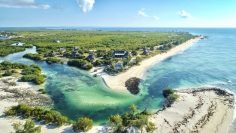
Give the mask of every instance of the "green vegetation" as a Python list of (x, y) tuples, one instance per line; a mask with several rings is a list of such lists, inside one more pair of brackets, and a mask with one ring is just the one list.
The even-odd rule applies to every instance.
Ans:
[(5, 74), (2, 74), (3, 77), (10, 76), (14, 75), (13, 74), (13, 71), (7, 70), (3, 73)]
[[(174, 44), (183, 42), (193, 37), (191, 34), (183, 32), (182, 33), (166, 32), (117, 32), (95, 31), (86, 31), (56, 30), (46, 30), (42, 31), (19, 31), (14, 33), (19, 36), (24, 36), (22, 37), (17, 37), (10, 40), (11, 41), (7, 43), (10, 44), (13, 42), (23, 42), (27, 44), (33, 44), (38, 47), (47, 48), (53, 48), (50, 50), (60, 47), (71, 47), (78, 46), (85, 50), (93, 49), (98, 50), (108, 50), (117, 49), (132, 50), (136, 50), (142, 48), (146, 46), (149, 47), (153, 47), (159, 45), (166, 44), (170, 43), (174, 45)], [(59, 44), (57, 40), (61, 41)]]
[(39, 89), (38, 92), (40, 92), (42, 94), (46, 94), (46, 93), (45, 89)]
[(28, 66), (23, 64), (17, 63), (13, 63), (6, 61), (4, 61), (0, 63), (0, 69), (3, 70), (9, 70), (20, 69), (24, 69)]
[[(110, 74), (116, 74), (120, 72), (125, 70), (134, 65), (138, 65), (140, 61), (151, 56), (164, 52), (175, 46), (180, 44), (194, 37), (194, 36), (188, 33), (184, 32), (120, 32), (91, 31), (51, 30), (44, 30), (40, 31), (19, 31), (14, 33), (14, 38), (0, 41), (0, 49), (4, 46), (9, 47), (13, 43), (17, 42), (21, 42), (25, 43), (24, 47), (30, 46), (33, 44), (37, 47), (38, 54), (28, 54), (23, 57), (35, 60), (41, 60), (46, 61), (49, 63), (62, 63), (62, 60), (72, 60), (69, 64), (74, 64), (72, 58), (78, 60), (75, 66), (82, 69), (88, 70), (94, 66), (105, 66), (105, 71)], [(126, 51), (129, 55), (118, 58), (114, 56), (114, 52), (120, 50)], [(22, 49), (23, 47), (12, 47), (12, 49)], [(146, 50), (146, 54), (144, 54), (144, 47)], [(93, 57), (88, 58), (91, 53)], [(116, 64), (123, 63), (123, 66)], [(85, 60), (91, 63), (91, 64), (85, 62)]]
[[(58, 112), (44, 107), (32, 107), (24, 104), (20, 104), (16, 106), (14, 106), (4, 112), (5, 116), (19, 116), (25, 119), (33, 119), (33, 120), (42, 122), (44, 124), (51, 124), (56, 126), (60, 126), (73, 123), (72, 127), (75, 133), (76, 132), (86, 132), (93, 128), (93, 120), (87, 117), (83, 117), (79, 118), (76, 122), (71, 121), (66, 117), (62, 115)], [(144, 131), (148, 132), (152, 132), (156, 129), (155, 124), (149, 121), (148, 118), (150, 114), (146, 109), (143, 111), (139, 111), (135, 105), (131, 105), (129, 108), (129, 111), (121, 115), (118, 114), (110, 116), (108, 120), (109, 124), (109, 126), (112, 128), (112, 132), (116, 133), (127, 132), (130, 128), (134, 127), (138, 129), (142, 132)], [(35, 123), (31, 120), (27, 120), (27, 121), (23, 127), (21, 124), (14, 124), (14, 129), (20, 133), (29, 133), (26, 131), (31, 131), (32, 133), (36, 133), (40, 132), (40, 127), (35, 127)]]
[(39, 61), (43, 60), (43, 56), (38, 54), (35, 54), (30, 53), (26, 54), (22, 57), (34, 60)]
[(62, 63), (64, 62), (60, 59), (55, 57), (50, 57), (46, 59), (46, 62), (50, 64), (55, 63)]
[(83, 118), (79, 118), (73, 125), (73, 130), (76, 132), (86, 132), (90, 130), (93, 126), (93, 120), (89, 118), (85, 117), (81, 117)]
[[(7, 39), (5, 40), (0, 40), (0, 56), (5, 56), (13, 53), (20, 52), (25, 50), (25, 48), (31, 47), (31, 45), (17, 46), (12, 46), (12, 44), (20, 42), (21, 41), (17, 41), (13, 39)], [(0, 32), (0, 35), (4, 37), (4, 38), (8, 38), (9, 37), (14, 38), (18, 36), (17, 33), (9, 32)]]
[(2, 45), (0, 45), (0, 56), (4, 56), (14, 53), (23, 51), (26, 49), (23, 47), (17, 47)]
[(123, 124), (123, 120), (121, 116), (118, 114), (110, 116), (109, 121), (110, 125), (112, 128), (112, 130), (117, 132), (125, 130), (124, 129)]
[(168, 89), (163, 90), (163, 95), (166, 99), (168, 103), (167, 102), (167, 106), (171, 106), (171, 104), (173, 104), (179, 97), (175, 92), (177, 91), (168, 88)]
[(30, 82), (34, 83), (38, 85), (43, 84), (45, 81), (45, 76), (43, 75), (35, 75), (32, 74), (28, 75), (23, 75), (21, 79), (22, 82)]
[(60, 59), (56, 57), (51, 57), (45, 58), (44, 55), (40, 54), (35, 54), (30, 53), (26, 54), (22, 57), (37, 61), (45, 61), (49, 64), (58, 63), (62, 63), (64, 62)]
[(23, 104), (19, 104), (21, 105), (14, 106), (9, 109), (10, 110), (5, 111), (5, 115), (10, 116), (20, 116), (24, 118), (32, 118), (38, 121), (42, 121), (46, 124), (53, 124), (57, 126), (61, 126), (65, 124), (69, 123), (69, 122), (68, 118), (60, 114), (59, 112), (45, 108), (41, 107), (33, 107)]
[(12, 125), (15, 131), (15, 133), (40, 133), (41, 131), (41, 126), (35, 127), (35, 123), (30, 119), (28, 119), (23, 126), (21, 123), (13, 123), (13, 125)]
[(175, 90), (168, 88), (166, 89), (164, 89), (163, 92), (163, 96), (166, 98), (169, 96), (174, 94), (175, 92)]
[(20, 80), (23, 82), (31, 82), (35, 84), (39, 85), (45, 82), (45, 77), (46, 79), (45, 75), (42, 75), (41, 69), (37, 66), (36, 65), (32, 65), (28, 66), (23, 64), (17, 63), (11, 63), (7, 61), (3, 61), (5, 62), (0, 63), (0, 74), (3, 73), (2, 76), (10, 76), (14, 74), (16, 74), (19, 72), (16, 70), (21, 70), (21, 74), (22, 76)]
[(115, 133), (126, 132), (128, 128), (135, 127), (142, 131), (145, 130), (148, 132), (152, 132), (156, 129), (155, 125), (151, 122), (149, 122), (148, 118), (149, 114), (146, 110), (142, 111), (143, 112), (138, 111), (137, 107), (135, 105), (131, 105), (129, 109), (130, 109), (130, 111), (125, 113), (122, 115), (116, 115), (110, 116), (109, 121), (109, 123)]
[(38, 66), (34, 65), (29, 65), (31, 66), (24, 68), (26, 69), (23, 69), (21, 74), (23, 75), (21, 79), (21, 81), (26, 82), (32, 82), (38, 85), (39, 85), (45, 82), (45, 77), (46, 79), (45, 75), (43, 75), (41, 74), (41, 70)]
[(93, 66), (91, 63), (86, 60), (78, 59), (73, 59), (75, 60), (70, 60), (68, 61), (68, 65), (73, 66), (86, 70), (90, 70)]

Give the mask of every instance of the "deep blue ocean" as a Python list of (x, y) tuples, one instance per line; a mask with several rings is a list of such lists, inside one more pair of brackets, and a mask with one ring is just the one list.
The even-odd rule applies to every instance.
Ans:
[[(202, 28), (197, 29), (195, 28), (129, 28), (91, 28), (89, 30), (121, 31), (148, 31), (153, 32), (157, 31), (170, 32), (189, 32), (193, 34), (206, 36), (207, 38), (196, 43), (185, 51), (169, 58), (153, 66), (145, 73), (145, 77), (140, 86), (144, 93), (137, 96), (135, 96), (124, 94), (118, 94), (110, 91), (104, 84), (101, 79), (92, 77), (87, 72), (63, 65), (51, 65), (41, 62), (34, 62), (21, 57), (26, 53), (31, 52), (35, 52), (35, 50), (30, 50), (5, 57), (0, 59), (30, 64), (35, 63), (39, 65), (47, 76), (48, 77), (45, 85), (45, 89), (55, 102), (55, 108), (63, 113), (73, 119), (78, 116), (86, 115), (98, 120), (103, 120), (111, 114), (123, 112), (132, 103), (136, 104), (141, 108), (147, 108), (151, 110), (156, 109), (161, 107), (163, 102), (162, 90), (166, 88), (181, 89), (213, 86), (231, 90), (231, 91), (236, 92), (236, 29), (226, 29), (220, 28), (216, 29)], [(81, 29), (85, 31), (89, 29)]]

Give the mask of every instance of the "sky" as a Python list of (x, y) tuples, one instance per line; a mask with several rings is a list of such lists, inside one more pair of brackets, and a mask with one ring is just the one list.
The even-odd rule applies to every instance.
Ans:
[(236, 0), (0, 0), (0, 27), (76, 27), (236, 27)]

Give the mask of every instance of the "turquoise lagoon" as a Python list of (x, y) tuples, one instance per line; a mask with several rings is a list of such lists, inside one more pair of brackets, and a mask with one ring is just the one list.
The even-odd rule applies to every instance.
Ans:
[[(72, 119), (75, 119), (80, 116), (88, 116), (93, 118), (98, 122), (104, 122), (109, 115), (126, 111), (129, 105), (134, 104), (138, 105), (142, 109), (146, 108), (150, 110), (155, 110), (161, 107), (163, 102), (162, 90), (168, 87), (178, 89), (208, 86), (214, 86), (228, 89), (236, 93), (236, 29), (119, 29), (127, 31), (133, 30), (138, 31), (148, 31), (152, 32), (157, 31), (186, 31), (195, 34), (199, 34), (207, 36), (207, 39), (198, 42), (185, 51), (169, 58), (155, 65), (146, 72), (144, 79), (140, 85), (142, 89), (141, 93), (136, 96), (129, 94), (113, 92), (108, 88), (106, 87), (101, 78), (95, 78), (86, 72), (66, 65), (49, 65), (44, 62), (35, 62), (27, 59), (23, 59), (22, 56), (26, 53), (35, 53), (35, 48), (1, 58), (0, 60), (6, 60), (28, 64), (38, 64), (43, 70), (47, 77), (45, 88), (48, 94), (53, 100), (55, 104), (55, 109), (66, 115)], [(104, 30), (113, 30), (111, 29), (101, 29)]]

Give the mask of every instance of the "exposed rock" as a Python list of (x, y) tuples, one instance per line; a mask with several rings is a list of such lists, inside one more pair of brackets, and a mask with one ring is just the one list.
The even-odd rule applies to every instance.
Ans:
[(126, 87), (130, 92), (131, 93), (135, 95), (137, 95), (139, 92), (140, 91), (139, 84), (141, 80), (141, 79), (134, 77), (132, 78), (131, 78), (125, 82), (125, 85)]

